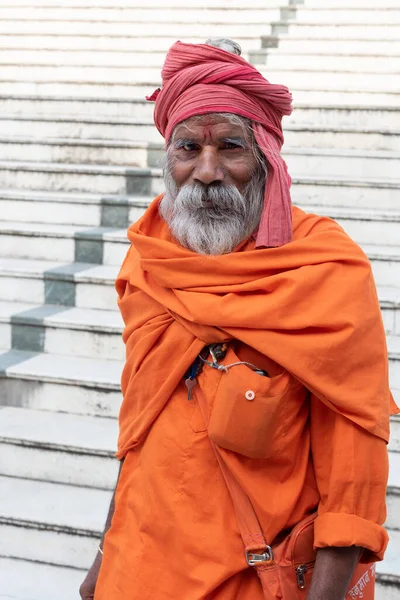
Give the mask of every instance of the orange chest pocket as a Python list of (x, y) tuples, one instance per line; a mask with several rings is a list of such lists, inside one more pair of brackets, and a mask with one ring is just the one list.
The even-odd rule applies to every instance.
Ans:
[[(219, 446), (251, 458), (268, 458), (280, 451), (285, 444), (286, 433), (306, 399), (307, 391), (302, 384), (288, 373), (284, 372), (274, 377), (268, 377), (260, 375), (247, 365), (237, 364), (222, 374), (211, 411), (208, 429), (209, 438)], [(241, 362), (234, 351), (230, 348), (224, 361), (225, 365)]]

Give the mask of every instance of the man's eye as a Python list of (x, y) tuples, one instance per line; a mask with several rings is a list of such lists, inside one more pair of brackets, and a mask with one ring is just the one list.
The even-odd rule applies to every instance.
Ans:
[(228, 149), (236, 150), (243, 149), (243, 146), (237, 143), (233, 142), (225, 142), (223, 146), (223, 149)]
[(187, 152), (191, 152), (197, 150), (197, 146), (195, 143), (191, 143), (190, 142), (183, 144), (179, 145), (179, 149), (182, 149)]

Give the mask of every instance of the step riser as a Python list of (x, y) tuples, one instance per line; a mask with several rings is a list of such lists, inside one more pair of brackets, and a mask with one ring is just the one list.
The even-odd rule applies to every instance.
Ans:
[(37, 447), (17, 445), (0, 440), (0, 451), (2, 458), (1, 475), (52, 482), (62, 483), (87, 487), (112, 490), (115, 488), (115, 458), (72, 453)]
[[(1, 81), (1, 91), (3, 95), (35, 95), (67, 97), (86, 98), (107, 99), (114, 98), (118, 99), (125, 98), (141, 99), (152, 93), (157, 86), (153, 84), (143, 85), (125, 85), (97, 83), (92, 84), (69, 82), (59, 83), (26, 81)], [(398, 101), (398, 94), (381, 92), (376, 89), (372, 89), (367, 92), (361, 87), (350, 90), (348, 86), (332, 90), (319, 85), (316, 89), (305, 89), (301, 86), (291, 89), (296, 102), (303, 103), (310, 102), (314, 104), (320, 102), (325, 104), (330, 102), (345, 105), (371, 105), (394, 106)]]
[[(83, 251), (79, 246), (79, 240), (67, 238), (51, 237), (34, 237), (16, 234), (10, 235), (0, 233), (0, 256), (10, 258), (20, 258), (44, 260), (51, 258), (51, 260), (70, 263), (78, 260), (81, 262), (110, 265), (120, 265), (124, 258), (128, 248), (128, 242), (113, 242), (105, 240), (99, 242), (96, 240), (92, 243), (85, 241), (85, 248)], [(101, 253), (97, 251), (101, 243)]]
[(3, 221), (31, 223), (66, 224), (91, 227), (110, 226), (117, 226), (123, 228), (136, 221), (144, 213), (144, 208), (125, 205), (115, 206), (109, 205), (83, 204), (63, 202), (59, 203), (40, 201), (3, 200), (0, 195), (0, 212), (3, 216)]
[[(37, 190), (47, 190), (71, 192), (88, 192), (95, 193), (146, 196), (155, 196), (163, 192), (164, 188), (162, 178), (143, 175), (101, 174), (96, 175), (89, 173), (63, 172), (59, 173), (51, 172), (45, 172), (19, 171), (18, 177), (16, 171), (6, 170), (0, 170), (0, 187), (7, 188)], [(53, 260), (57, 260), (55, 255)]]
[[(94, 36), (124, 36), (141, 37), (148, 36), (154, 38), (158, 36), (171, 37), (176, 41), (182, 37), (182, 25), (175, 23), (143, 23), (135, 27), (135, 23), (123, 22), (95, 22), (73, 21), (25, 21), (0, 21), (0, 34), (14, 35), (45, 34), (67, 36), (87, 35)], [(203, 44), (208, 37), (220, 37), (222, 27), (219, 23), (212, 24), (193, 23), (184, 25), (185, 38), (202, 38)], [(271, 26), (266, 23), (261, 22), (253, 24), (246, 24), (246, 37), (257, 37), (271, 34)], [(234, 39), (243, 35), (243, 26), (237, 24), (223, 23), (223, 30), (224, 36)], [(377, 26), (374, 30), (374, 36), (384, 35), (385, 29)], [(396, 40), (395, 31), (390, 37)]]
[(0, 404), (4, 404), (37, 410), (64, 412), (80, 415), (117, 418), (122, 400), (120, 392), (109, 389), (102, 389), (44, 381), (20, 379), (15, 376), (1, 378), (2, 396)]
[[(390, 358), (389, 363), (390, 383), (391, 389), (395, 390), (399, 390), (400, 388), (400, 361)], [(398, 279), (394, 280), (392, 281), (398, 281)]]
[[(396, 54), (400, 51), (400, 43), (394, 40), (388, 41), (378, 39), (374, 40), (364, 40), (350, 39), (346, 40), (334, 39), (323, 39), (323, 52), (328, 55), (347, 54), (349, 58), (353, 55), (369, 55), (373, 57), (383, 55), (389, 56)], [(316, 53), (317, 56), (321, 51), (321, 39), (309, 39), (307, 38), (301, 39), (281, 38), (278, 43), (279, 50), (283, 53), (289, 53), (294, 52), (309, 54)]]
[(364, 221), (352, 219), (338, 218), (336, 220), (345, 230), (350, 236), (360, 244), (377, 243), (383, 243), (389, 245), (398, 245), (399, 241), (400, 221)]
[[(391, 423), (391, 428), (390, 439), (388, 447), (391, 451), (400, 453), (400, 421), (398, 420), (393, 420)], [(398, 513), (400, 516), (400, 511)]]
[(336, 127), (363, 128), (367, 129), (371, 128), (400, 129), (400, 115), (398, 111), (392, 110), (385, 110), (381, 108), (377, 110), (360, 109), (312, 108), (299, 107), (295, 105), (293, 113), (290, 117), (285, 119), (285, 124), (292, 123), (307, 123), (320, 126), (330, 127), (334, 130)]
[[(46, 144), (0, 143), (0, 159), (28, 161), (34, 157), (35, 161), (80, 164), (106, 164), (119, 166), (158, 167), (162, 164), (163, 152), (154, 149), (150, 150), (145, 149), (101, 146), (92, 146), (66, 144), (54, 145)], [(400, 160), (359, 156), (335, 156), (299, 154), (293, 154), (289, 152), (282, 151), (289, 168), (289, 172), (309, 176), (316, 174), (320, 175), (364, 177), (396, 178), (400, 170)]]
[(305, 151), (303, 155), (299, 154), (286, 154), (283, 150), (283, 155), (288, 165), (290, 174), (299, 174), (312, 177), (313, 175), (324, 176), (341, 176), (359, 178), (390, 178), (395, 179), (398, 175), (400, 171), (400, 160), (385, 158), (371, 158), (363, 156), (357, 157), (350, 156), (308, 155)]
[[(9, 325), (2, 323), (0, 327), (0, 343), (2, 348), (34, 352), (42, 352), (55, 355), (88, 357), (93, 359), (116, 360), (124, 361), (125, 349), (122, 340), (122, 332), (112, 333), (97, 331), (79, 330), (51, 327), (45, 324), (29, 325), (16, 323)], [(7, 338), (11, 344), (6, 345)]]
[(326, 37), (331, 38), (337, 37), (339, 39), (359, 39), (363, 40), (372, 39), (390, 39), (399, 40), (400, 25), (396, 23), (395, 25), (369, 24), (362, 25), (360, 24), (344, 24), (339, 27), (331, 24), (329, 25), (310, 25), (298, 23), (291, 23), (287, 26), (286, 24), (277, 26), (274, 31), (275, 34), (282, 32), (282, 37), (285, 38), (287, 27), (289, 27), (289, 34), (297, 37), (322, 38)]
[[(91, 537), (56, 532), (49, 530), (43, 530), (0, 524), (0, 556), (24, 559), (63, 566), (68, 566), (83, 569), (89, 569), (96, 555), (101, 532), (99, 531)], [(104, 515), (107, 514), (108, 507), (104, 505)], [(82, 507), (82, 510), (90, 510), (90, 507)]]
[(382, 600), (398, 600), (400, 591), (399, 590), (399, 586), (395, 584), (388, 584), (377, 581), (375, 591), (377, 599)]
[[(307, 10), (307, 6), (303, 6), (297, 10), (295, 22), (299, 24), (305, 23), (309, 24), (314, 23), (318, 23), (322, 25), (327, 25), (333, 23), (347, 25), (351, 23), (358, 24), (367, 24), (374, 25), (382, 14), (379, 9), (376, 11), (359, 9), (355, 10), (347, 9), (339, 10), (341, 9), (331, 10), (327, 9), (323, 10)], [(391, 10), (387, 19), (391, 24), (400, 23), (400, 10)]]
[(25, 135), (28, 130), (31, 137), (37, 136), (42, 138), (49, 137), (57, 137), (105, 139), (120, 140), (132, 142), (132, 140), (138, 141), (163, 143), (164, 140), (154, 125), (146, 122), (134, 124), (124, 123), (95, 123), (75, 121), (36, 121), (23, 120), (5, 119), (0, 121), (0, 126), (2, 134), (7, 135)]
[[(399, 65), (400, 57), (389, 56), (375, 57), (369, 56), (365, 57), (353, 56), (355, 57), (320, 55), (305, 55), (299, 52), (298, 54), (285, 55), (279, 54), (270, 54), (264, 57), (266, 60), (256, 60), (252, 59), (253, 64), (262, 65), (267, 65), (268, 68), (277, 69), (287, 69), (288, 65), (293, 69), (297, 69), (315, 71), (322, 71), (326, 69), (337, 71), (347, 72), (352, 71), (390, 73), (397, 74), (400, 70)], [(33, 57), (28, 63), (34, 63)]]
[[(41, 279), (24, 277), (0, 276), (0, 299), (6, 301), (21, 301), (21, 298), (29, 298), (29, 302), (40, 304), (50, 303), (60, 305), (74, 306), (78, 308), (88, 308), (108, 310), (117, 306), (117, 297), (112, 281), (108, 284), (94, 283), (65, 282), (56, 280), (52, 281), (48, 280), (46, 282)], [(48, 293), (49, 287), (53, 290), (61, 289), (59, 293)]]
[(90, 146), (80, 145), (78, 141), (76, 145), (56, 145), (13, 143), (0, 143), (0, 159), (28, 161), (34, 157), (34, 161), (85, 164), (104, 164), (133, 166), (142, 168), (160, 166), (163, 153), (160, 151), (132, 148), (99, 146), (91, 145)]
[[(266, 23), (279, 20), (280, 16), (280, 9), (270, 9), (266, 7), (264, 10), (233, 10), (229, 9), (221, 10), (196, 9), (189, 5), (185, 11), (169, 7), (169, 11), (162, 11), (155, 9), (146, 9), (141, 7), (121, 9), (119, 5), (114, 8), (76, 8), (72, 13), (69, 9), (46, 7), (26, 8), (23, 13), (24, 22), (35, 21), (52, 21), (56, 22), (65, 21), (67, 26), (71, 20), (79, 22), (84, 20), (90, 26), (93, 22), (108, 23), (112, 22), (127, 23), (134, 29), (136, 24), (143, 24), (147, 26), (153, 22), (156, 28), (163, 24), (187, 23), (190, 27), (197, 23), (208, 25), (209, 23), (234, 24), (243, 24)], [(21, 18), (20, 8), (0, 8), (0, 20), (10, 21), (14, 20), (18, 22)], [(394, 16), (392, 22), (400, 21)], [(396, 15), (397, 11), (392, 13)]]
[(400, 495), (396, 494), (391, 494), (389, 491), (387, 498), (387, 519), (385, 525), (388, 529), (396, 530), (400, 530)]
[[(323, 88), (329, 90), (333, 90), (340, 89), (344, 86), (350, 90), (356, 90), (361, 89), (365, 91), (399, 92), (398, 78), (391, 74), (368, 72), (358, 72), (350, 73), (334, 72), (331, 66), (327, 66), (325, 71), (309, 71), (305, 70), (290, 71), (268, 70), (264, 68), (259, 69), (266, 78), (273, 83), (283, 84), (291, 89), (310, 90), (317, 90)], [(116, 83), (121, 82), (117, 78)]]
[[(82, 117), (96, 115), (98, 116), (140, 118), (151, 121), (153, 115), (154, 105), (148, 102), (105, 102), (70, 100), (54, 100), (38, 99), (26, 100), (17, 98), (4, 99), (0, 98), (0, 110), (2, 114), (12, 114), (19, 115), (31, 112), (37, 114), (62, 116), (67, 114)], [(314, 108), (295, 106), (295, 110), (290, 117), (285, 117), (285, 125), (289, 123), (306, 123), (313, 125), (328, 126), (334, 128), (338, 126), (373, 128), (391, 128), (400, 129), (400, 116), (398, 111), (381, 109), (375, 110), (367, 109)]]
[(315, 206), (315, 211), (319, 213), (323, 207), (330, 206), (350, 207), (364, 209), (376, 209), (378, 200), (380, 208), (385, 209), (394, 210), (398, 209), (398, 190), (389, 188), (378, 188), (366, 186), (343, 186), (303, 184), (292, 185), (291, 194), (294, 203), (300, 206), (305, 205), (311, 205)]

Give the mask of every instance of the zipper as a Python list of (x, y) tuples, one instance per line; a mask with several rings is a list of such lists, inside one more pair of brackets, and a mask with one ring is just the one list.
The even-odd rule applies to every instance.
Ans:
[(305, 574), (308, 568), (307, 564), (301, 564), (303, 565), (299, 565), (296, 569), (296, 574), (297, 584), (299, 589), (303, 589), (306, 587)]

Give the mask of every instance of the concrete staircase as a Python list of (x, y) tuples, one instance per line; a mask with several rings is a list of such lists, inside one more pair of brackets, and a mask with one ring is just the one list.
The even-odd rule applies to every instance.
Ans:
[[(231, 0), (228, 5), (220, 0), (173, 0), (167, 12), (161, 0), (119, 0), (0, 0), (0, 491), (0, 600), (76, 600), (83, 573), (94, 557), (117, 472), (115, 452), (120, 395), (119, 380), (123, 362), (122, 325), (116, 306), (114, 279), (127, 247), (125, 231), (129, 223), (137, 219), (154, 195), (163, 190), (160, 165), (162, 141), (152, 122), (152, 107), (143, 98), (159, 86), (160, 67), (168, 47), (176, 40), (199, 42), (213, 36), (232, 36), (269, 79), (290, 86), (297, 108), (285, 124), (285, 156), (293, 177), (293, 200), (303, 208), (336, 218), (365, 249), (374, 269), (388, 339), (392, 387), (400, 400), (400, 208), (398, 202), (400, 178), (400, 7), (397, 0), (382, 0), (378, 8), (374, 0), (333, 0), (292, 3), (276, 0)], [(379, 567), (377, 600), (400, 599), (400, 419), (394, 419), (392, 430), (388, 522), (392, 539), (386, 560)]]

